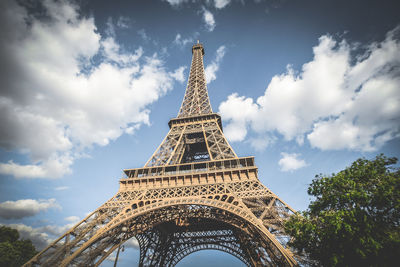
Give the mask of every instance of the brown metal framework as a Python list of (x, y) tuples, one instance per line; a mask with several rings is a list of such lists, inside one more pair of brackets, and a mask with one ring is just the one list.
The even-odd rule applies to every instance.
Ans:
[(204, 47), (200, 44), (195, 44), (192, 49), (193, 55), (190, 74), (186, 91), (178, 116), (169, 122), (170, 131), (143, 168), (129, 169), (123, 170), (126, 176), (120, 180), (120, 187), (117, 194), (55, 241), (29, 261), (25, 266), (98, 266), (117, 248), (130, 238), (137, 237), (140, 247), (140, 266), (173, 266), (186, 256), (199, 250), (214, 249), (226, 252), (236, 257), (248, 266), (296, 266), (297, 262), (286, 245), (288, 238), (283, 229), (283, 223), (294, 211), (259, 181), (253, 157), (238, 157), (223, 135), (220, 116), (212, 111), (207, 91), (203, 63)]

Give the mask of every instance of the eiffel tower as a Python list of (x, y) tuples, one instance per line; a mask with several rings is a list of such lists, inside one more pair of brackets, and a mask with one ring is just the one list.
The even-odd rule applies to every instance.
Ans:
[(224, 136), (220, 116), (212, 111), (208, 95), (203, 64), (204, 49), (202, 44), (198, 43), (192, 47), (192, 59), (190, 73), (184, 98), (178, 116), (169, 121), (170, 131), (143, 168), (124, 169), (125, 177), (119, 181), (119, 191), (113, 197), (30, 260), (25, 266), (98, 266), (115, 250), (132, 237), (136, 238), (140, 246), (140, 255), (139, 266), (174, 266), (187, 255), (202, 250), (210, 249), (223, 251), (236, 257), (248, 266), (298, 266), (294, 256), (286, 245), (289, 238), (284, 232), (283, 223), (294, 211), (259, 181), (257, 168), (253, 157), (238, 157)]

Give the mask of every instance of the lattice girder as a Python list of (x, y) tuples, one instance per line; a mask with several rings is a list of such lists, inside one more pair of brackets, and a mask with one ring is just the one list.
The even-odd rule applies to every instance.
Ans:
[[(286, 245), (289, 238), (284, 231), (283, 223), (294, 211), (259, 181), (257, 168), (252, 157), (238, 158), (223, 134), (220, 116), (212, 111), (208, 96), (204, 73), (203, 58), (204, 50), (201, 44), (193, 45), (193, 57), (187, 89), (177, 118), (171, 119), (169, 123), (170, 130), (160, 145), (143, 168), (123, 170), (126, 176), (121, 179), (119, 191), (113, 197), (30, 260), (25, 266), (98, 266), (116, 249), (129, 239), (135, 236), (140, 243), (140, 266), (173, 266), (190, 253), (204, 249), (217, 249), (232, 254), (250, 266), (298, 266), (294, 256)], [(217, 222), (218, 228), (208, 229), (204, 226), (209, 222)]]
[(203, 61), (204, 50), (201, 44), (193, 46), (192, 52), (193, 54), (190, 72), (187, 86), (184, 98), (181, 107), (179, 111), (178, 117), (187, 117), (199, 115), (212, 113), (212, 109), (210, 103), (207, 90)]
[[(281, 216), (286, 216), (288, 208), (283, 209), (282, 213), (275, 212), (275, 206), (270, 203), (278, 203), (276, 196), (256, 180), (249, 180), (239, 182), (178, 187), (156, 188), (151, 188), (134, 193), (130, 191), (121, 191), (97, 210), (96, 212), (75, 227), (67, 236), (73, 233), (77, 236), (67, 244), (65, 242), (53, 244), (51, 247), (59, 246), (63, 253), (64, 259), (68, 252), (70, 261), (63, 262), (66, 265), (73, 262), (89, 262), (94, 259), (93, 253), (104, 254), (106, 249), (111, 246), (115, 248), (115, 239), (111, 238), (103, 240), (103, 236), (109, 237), (111, 232), (116, 231), (113, 236), (122, 236), (118, 229), (127, 223), (152, 211), (170, 207), (176, 207), (184, 205), (203, 205), (216, 208), (228, 213), (241, 218), (258, 229), (268, 242), (268, 247), (276, 247), (265, 252), (283, 260), (274, 254), (281, 254), (285, 258), (291, 258), (291, 253), (281, 245), (271, 231), (279, 234), (283, 233)], [(134, 229), (138, 232), (144, 232), (153, 225), (146, 223), (135, 223)], [(46, 265), (46, 253), (38, 257), (45, 267)], [(51, 263), (58, 262), (61, 256), (54, 258), (54, 256), (47, 262)], [(164, 219), (167, 221), (172, 220), (176, 214), (171, 214)], [(91, 254), (85, 256), (84, 250), (90, 246)], [(162, 217), (159, 213), (155, 218)], [(177, 208), (178, 214), (182, 212)], [(261, 215), (256, 212), (261, 210)], [(255, 196), (258, 201), (254, 201)], [(269, 214), (268, 218), (264, 215)], [(271, 222), (272, 218), (276, 221)], [(68, 247), (68, 251), (64, 248)]]
[[(212, 220), (207, 220), (202, 219), (198, 220), (191, 220), (182, 225), (178, 225), (172, 221), (158, 225), (143, 235), (145, 238), (140, 237), (140, 245), (142, 253), (139, 266), (174, 266), (182, 259), (188, 255), (197, 251), (207, 249), (214, 249), (226, 252), (238, 258), (248, 266), (251, 266), (251, 255), (248, 254), (248, 250), (242, 248), (243, 242), (239, 241), (245, 238), (246, 233), (227, 224)], [(157, 238), (168, 242), (161, 244), (154, 242), (144, 242), (147, 236), (155, 233), (159, 236), (168, 236), (163, 238)], [(158, 251), (157, 254), (162, 256), (157, 264), (148, 264), (147, 260), (151, 259), (152, 255), (148, 255), (147, 251)], [(153, 250), (148, 248), (153, 246)]]
[[(237, 228), (246, 229), (246, 227), (254, 228), (254, 225), (239, 219), (232, 219), (233, 215), (230, 213), (223, 210), (218, 210), (210, 211), (209, 206), (191, 205), (189, 210), (186, 213), (182, 211), (182, 206), (168, 206), (163, 209), (151, 210), (145, 213), (137, 220), (128, 220), (123, 224), (119, 225), (133, 225), (129, 227), (129, 234), (123, 233), (121, 229), (124, 227), (117, 227), (112, 229), (107, 233), (98, 237), (99, 238), (88, 246), (84, 245), (81, 248), (86, 246), (88, 248), (81, 251), (75, 251), (74, 255), (69, 257), (70, 260), (65, 261), (59, 266), (65, 266), (68, 264), (77, 264), (77, 266), (87, 266), (87, 264), (91, 262), (97, 265), (101, 263), (96, 261), (100, 256), (102, 254), (98, 252), (105, 250), (109, 247), (116, 249), (115, 243), (122, 243), (136, 233), (148, 232), (148, 229), (163, 221), (173, 221), (180, 218), (187, 218), (191, 217), (204, 218), (209, 218), (221, 220), (222, 217), (231, 225), (235, 225)], [(273, 262), (271, 264), (285, 265), (284, 259), (280, 258), (276, 248), (272, 250), (272, 244), (268, 243), (267, 247), (269, 247), (268, 256), (263, 256)], [(267, 245), (259, 243), (259, 247), (263, 247)], [(261, 248), (258, 248), (258, 254), (262, 253)], [(248, 231), (260, 231), (257, 229), (251, 229)], [(144, 227), (137, 227), (139, 224), (144, 225)], [(259, 232), (255, 237), (260, 236)], [(144, 266), (154, 266), (153, 264)]]
[[(203, 146), (207, 155), (208, 156), (198, 161), (215, 160), (237, 158), (236, 154), (224, 136), (219, 123), (219, 117), (214, 116), (212, 117), (205, 117), (204, 120), (193, 122), (190, 118), (172, 126), (166, 137), (144, 167), (170, 165), (184, 163), (188, 160), (183, 156), (190, 148), (191, 143)], [(197, 138), (190, 137), (195, 134), (199, 134)]]

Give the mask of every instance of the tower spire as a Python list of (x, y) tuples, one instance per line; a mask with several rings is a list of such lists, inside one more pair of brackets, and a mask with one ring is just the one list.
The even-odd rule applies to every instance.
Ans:
[(286, 204), (259, 181), (258, 170), (253, 157), (238, 157), (235, 153), (223, 134), (220, 115), (212, 112), (205, 83), (202, 58), (204, 51), (202, 44), (195, 44), (192, 49), (193, 55), (192, 66), (185, 97), (178, 117), (169, 121), (170, 131), (144, 167), (124, 170), (125, 176), (121, 178), (118, 192), (109, 200), (27, 262), (23, 267), (82, 266), (98, 266), (117, 249), (133, 236), (137, 238), (140, 248), (139, 266), (175, 266), (181, 259), (194, 252), (205, 249), (217, 249), (237, 257), (247, 266), (271, 266), (294, 267), (299, 265), (287, 245), (288, 237), (284, 230), (284, 222), (295, 211)]
[(192, 60), (190, 72), (187, 86), (184, 98), (180, 109), (178, 114), (178, 118), (183, 117), (188, 117), (212, 113), (212, 109), (210, 103), (208, 95), (203, 62), (204, 49), (202, 43), (201, 45), (198, 40), (198, 43), (192, 46)]

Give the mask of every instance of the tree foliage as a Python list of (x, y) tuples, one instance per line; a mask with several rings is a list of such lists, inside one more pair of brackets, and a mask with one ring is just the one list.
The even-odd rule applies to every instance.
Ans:
[(30, 240), (20, 240), (18, 231), (14, 229), (4, 226), (0, 226), (0, 267), (18, 267), (22, 265), (35, 255), (37, 253), (34, 246)]
[(316, 198), (310, 204), (308, 209), (302, 213), (291, 217), (285, 224), (285, 230), (293, 238), (288, 244), (307, 257), (310, 265), (321, 266), (395, 266), (400, 247), (400, 169), (392, 166), (397, 163), (397, 158), (388, 158), (381, 154), (373, 160), (359, 159), (346, 169), (330, 176), (317, 175), (308, 188), (308, 194)]

